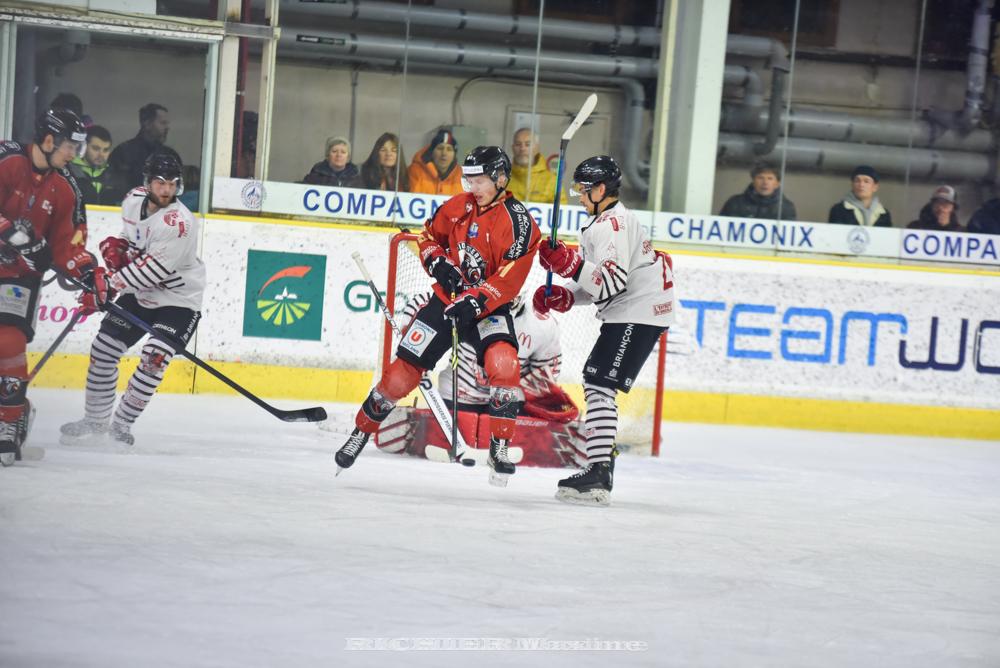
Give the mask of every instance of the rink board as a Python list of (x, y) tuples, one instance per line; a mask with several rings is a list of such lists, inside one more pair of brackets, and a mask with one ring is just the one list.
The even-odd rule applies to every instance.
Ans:
[[(1000, 439), (1000, 276), (997, 272), (853, 265), (800, 259), (789, 260), (687, 252), (666, 248), (674, 253), (677, 322), (670, 335), (682, 354), (668, 354), (665, 416), (667, 420)], [(261, 396), (321, 401), (359, 401), (372, 382), (382, 320), (349, 255), (359, 249), (378, 285), (385, 284), (387, 239), (393, 230), (211, 215), (201, 223), (202, 256), (208, 268), (208, 287), (194, 352)], [(88, 317), (34, 382), (37, 386), (83, 388), (88, 348), (99, 322)], [(74, 307), (72, 296), (50, 285), (43, 292), (31, 364), (58, 334)], [(222, 384), (179, 360), (169, 370), (164, 392), (226, 392)], [(599, 326), (590, 308), (578, 308), (559, 316), (560, 327), (590, 341)], [(90, 247), (117, 230), (117, 215), (112, 209), (91, 209)], [(564, 351), (563, 381), (576, 394), (587, 346)], [(650, 364), (635, 383), (643, 391), (654, 385)], [(537, 265), (528, 281), (533, 286), (545, 279)]]

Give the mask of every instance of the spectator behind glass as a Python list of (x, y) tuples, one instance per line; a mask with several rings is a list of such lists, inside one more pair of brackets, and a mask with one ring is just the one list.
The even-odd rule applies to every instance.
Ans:
[(945, 231), (966, 231), (960, 224), (956, 213), (958, 206), (955, 189), (947, 185), (941, 185), (933, 192), (930, 201), (922, 207), (918, 219), (908, 223), (907, 229), (915, 229)]
[[(537, 134), (532, 133), (531, 128), (520, 128), (515, 133), (512, 140), (512, 170), (507, 188), (520, 202), (546, 202), (551, 203), (554, 199), (556, 184), (556, 176), (548, 167), (546, 161), (539, 151), (539, 139)], [(559, 200), (563, 203), (567, 202), (566, 193), (562, 192)]]
[(184, 165), (182, 168), (182, 181), (184, 189), (182, 194), (177, 199), (186, 206), (190, 211), (194, 212), (198, 211), (199, 204), (200, 176), (200, 167), (193, 165)]
[(61, 92), (50, 103), (49, 108), (58, 109), (66, 109), (71, 111), (79, 117), (85, 128), (89, 128), (94, 125), (93, 119), (89, 116), (83, 113), (83, 102), (76, 94)]
[(966, 231), (971, 233), (984, 234), (1000, 235), (1000, 198), (994, 198), (985, 202), (973, 215), (969, 221)]
[(418, 152), (410, 165), (408, 174), (410, 183), (410, 192), (438, 195), (455, 195), (464, 192), (461, 180), (461, 171), (456, 162), (457, 142), (449, 130), (442, 128), (437, 131), (429, 145)]
[(852, 173), (852, 191), (842, 200), (836, 204), (830, 209), (828, 223), (882, 227), (892, 227), (891, 214), (881, 203), (876, 195), (879, 187), (879, 175), (873, 167), (866, 165), (858, 165)]
[(111, 176), (108, 164), (108, 158), (112, 144), (112, 138), (108, 130), (102, 126), (94, 125), (87, 130), (85, 151), (83, 156), (74, 158), (68, 166), (82, 194), (84, 203), (90, 205), (117, 205), (121, 201), (114, 198), (113, 189), (109, 187)]
[(343, 136), (333, 136), (326, 140), (325, 159), (315, 164), (301, 182), (306, 184), (339, 187), (361, 187), (360, 173), (356, 165), (350, 161), (351, 151), (350, 142)]
[(408, 172), (405, 166), (405, 158), (399, 145), (399, 138), (394, 134), (385, 132), (375, 142), (369, 156), (361, 166), (361, 176), (362, 186), (367, 189), (397, 191), (396, 183), (397, 167), (400, 180), (398, 186), (398, 192), (409, 192), (410, 188)]
[(139, 109), (140, 130), (135, 137), (117, 146), (111, 154), (109, 160), (109, 167), (112, 173), (112, 187), (119, 202), (133, 188), (143, 185), (143, 167), (147, 158), (154, 153), (166, 153), (171, 155), (183, 164), (179, 154), (173, 149), (165, 145), (169, 130), (170, 123), (167, 108), (156, 103), (148, 103)]
[(774, 168), (764, 163), (759, 163), (753, 167), (750, 173), (752, 180), (744, 192), (730, 197), (725, 203), (718, 215), (731, 217), (778, 220), (780, 203), (780, 220), (798, 220), (795, 205), (783, 195), (778, 174)]

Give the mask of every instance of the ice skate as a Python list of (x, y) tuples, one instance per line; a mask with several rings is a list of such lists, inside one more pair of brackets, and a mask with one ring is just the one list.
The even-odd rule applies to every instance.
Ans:
[(31, 404), (30, 400), (25, 400), (25, 408), (18, 423), (18, 444), (16, 454), (16, 460), (20, 460), (35, 461), (43, 459), (45, 454), (45, 449), (39, 446), (32, 446), (26, 444), (35, 415), (35, 409)]
[(0, 466), (7, 467), (12, 466), (17, 459), (18, 443), (18, 422), (10, 422), (0, 421)]
[(504, 439), (491, 438), (488, 458), (487, 463), (490, 469), (489, 481), (491, 485), (502, 487), (506, 487), (508, 483), (510, 476), (514, 474), (516, 469), (514, 464), (510, 460), (508, 454), (508, 440)]
[(569, 503), (585, 505), (592, 505), (609, 506), (613, 481), (613, 460), (609, 462), (601, 462), (589, 464), (585, 469), (569, 477), (559, 481), (556, 495), (556, 499)]
[(108, 422), (89, 418), (83, 419), (64, 424), (60, 428), (60, 444), (67, 445), (95, 444), (103, 441), (109, 430)]
[(338, 466), (337, 476), (343, 470), (351, 467), (369, 440), (370, 434), (363, 432), (356, 428), (352, 432), (346, 443), (339, 449), (335, 455), (335, 460)]
[(108, 433), (112, 443), (131, 447), (134, 443), (134, 437), (130, 432), (130, 425), (118, 422), (113, 422)]

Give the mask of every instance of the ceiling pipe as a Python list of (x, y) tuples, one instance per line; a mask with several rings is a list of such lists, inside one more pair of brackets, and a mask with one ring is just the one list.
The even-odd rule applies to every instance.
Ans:
[[(916, 120), (857, 116), (848, 114), (807, 110), (792, 108), (789, 116), (781, 109), (777, 117), (781, 126), (788, 117), (790, 135), (796, 137), (847, 142), (908, 146), (912, 135), (913, 145), (917, 147), (978, 152), (996, 151), (997, 145), (993, 134), (987, 130), (974, 130), (964, 135), (955, 130), (944, 130), (940, 125), (923, 120)], [(774, 111), (763, 111), (755, 115), (746, 114), (743, 105), (738, 103), (723, 103), (721, 126), (724, 130), (743, 133), (764, 134)]]
[[(284, 26), (279, 44), (302, 51), (315, 50), (328, 57), (332, 55), (402, 60), (405, 49), (409, 59), (444, 65), (466, 65), (471, 67), (526, 68), (535, 69), (536, 50), (499, 46), (412, 39), (406, 45), (401, 39), (379, 35), (320, 30), (303, 27)], [(656, 78), (656, 63), (655, 59), (612, 56), (594, 56), (577, 53), (548, 51), (538, 55), (541, 70), (607, 77)]]
[[(538, 37), (539, 23), (537, 16), (492, 14), (456, 9), (433, 8), (357, 0), (336, 3), (295, 0), (282, 0), (282, 14), (305, 15), (313, 19), (322, 18), (401, 23), (409, 20), (411, 24), (431, 27), (444, 33), (453, 33), (467, 31), (485, 32), (495, 35), (522, 35), (528, 37)], [(661, 30), (655, 27), (615, 25), (545, 18), (543, 22), (545, 36), (619, 46), (659, 47)]]
[(780, 67), (787, 71), (790, 67), (788, 53), (784, 43), (776, 39), (744, 35), (729, 34), (727, 38), (727, 44), (726, 51), (727, 55), (733, 55), (767, 59), (769, 68)]
[[(904, 175), (908, 167), (910, 176), (927, 180), (954, 180), (983, 181), (992, 179), (996, 171), (996, 158), (991, 155), (927, 149), (909, 149), (903, 146), (869, 145), (798, 138), (778, 139), (772, 159), (779, 159), (782, 151), (786, 151), (786, 164), (790, 167), (828, 172), (833, 171), (849, 174), (858, 164), (870, 164), (883, 174)], [(723, 132), (719, 134), (718, 155), (720, 162), (750, 162), (760, 157), (753, 149), (757, 137)]]
[(937, 122), (949, 129), (955, 129), (963, 133), (969, 132), (977, 126), (981, 118), (983, 93), (985, 86), (989, 51), (991, 16), (994, 0), (979, 0), (974, 14), (972, 32), (969, 44), (967, 67), (967, 84), (964, 107), (959, 111), (931, 111), (928, 116), (932, 122)]

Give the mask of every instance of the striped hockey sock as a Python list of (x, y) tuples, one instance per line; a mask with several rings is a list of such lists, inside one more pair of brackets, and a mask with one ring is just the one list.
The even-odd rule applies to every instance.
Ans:
[(128, 426), (135, 422), (151, 399), (163, 378), (165, 371), (175, 352), (173, 347), (159, 339), (151, 339), (141, 348), (140, 363), (130, 380), (126, 391), (118, 405), (114, 415), (114, 422)]
[(124, 343), (102, 332), (95, 339), (91, 347), (90, 360), (87, 377), (85, 408), (86, 419), (107, 423), (112, 413), (115, 401), (118, 376), (118, 365), (127, 348)]
[(610, 462), (616, 436), (618, 420), (617, 407), (615, 402), (616, 390), (585, 383), (584, 388), (586, 403), (585, 428), (588, 463)]

